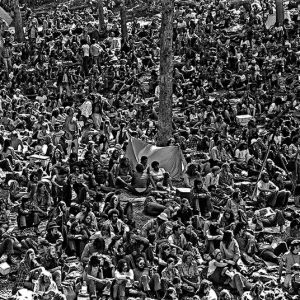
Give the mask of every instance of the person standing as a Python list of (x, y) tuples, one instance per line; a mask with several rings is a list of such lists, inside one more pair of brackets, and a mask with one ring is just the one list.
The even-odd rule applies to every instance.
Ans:
[(85, 76), (87, 76), (89, 72), (90, 56), (90, 47), (87, 41), (85, 40), (83, 40), (82, 43), (83, 59), (83, 69)]

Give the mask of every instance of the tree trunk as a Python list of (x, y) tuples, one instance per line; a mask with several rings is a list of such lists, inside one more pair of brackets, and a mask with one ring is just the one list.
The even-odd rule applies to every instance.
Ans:
[(14, 13), (15, 31), (15, 40), (18, 42), (24, 42), (25, 40), (25, 36), (23, 27), (23, 23), (20, 9), (19, 4), (19, 0), (14, 0)]
[(123, 42), (127, 41), (128, 37), (127, 22), (126, 7), (124, 2), (122, 2), (120, 6), (120, 10), (121, 24), (121, 28), (122, 40)]
[(276, 0), (276, 21), (277, 25), (281, 26), (283, 25), (284, 17), (284, 11), (283, 0)]
[(168, 142), (172, 135), (172, 106), (173, 84), (173, 27), (174, 5), (174, 0), (162, 0), (162, 16), (160, 38), (160, 91), (159, 102), (158, 125), (158, 133), (157, 146), (166, 146)]
[(103, 0), (98, 0), (98, 13), (99, 25), (98, 29), (99, 27), (99, 32), (101, 35), (101, 33), (106, 31), (105, 25), (104, 14), (103, 4)]

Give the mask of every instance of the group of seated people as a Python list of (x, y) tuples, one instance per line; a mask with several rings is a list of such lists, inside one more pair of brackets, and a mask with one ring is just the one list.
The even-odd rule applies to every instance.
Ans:
[(129, 158), (130, 137), (136, 138), (150, 150), (156, 145), (159, 129), (159, 103), (161, 85), (158, 71), (160, 58), (160, 25), (155, 16), (149, 22), (135, 18), (128, 28), (128, 38), (123, 40), (118, 11), (113, 11), (113, 2), (104, 4), (105, 27), (100, 33), (94, 24), (98, 17), (98, 7), (94, 6), (71, 10), (66, 5), (38, 14), (24, 6), (25, 43), (17, 43), (4, 23), (0, 24), (3, 41), (0, 47), (0, 167), (1, 188), (0, 207), (0, 270), (8, 264), (11, 272), (7, 277), (9, 283), (6, 288), (1, 283), (0, 292), (13, 284), (10, 299), (68, 299), (115, 300), (136, 299), (183, 300), (284, 299), (300, 294), (300, 196), (299, 122), (298, 117), (300, 93), (299, 83), (300, 49), (298, 10), (290, 8), (283, 23), (265, 29), (264, 20), (276, 9), (274, 1), (236, 3), (204, 0), (193, 3), (175, 2), (173, 30), (174, 61), (172, 107), (172, 131), (164, 145), (179, 149), (182, 175), (177, 182), (164, 161), (143, 155), (136, 155), (137, 162)]
[[(129, 296), (159, 299), (173, 293), (180, 299), (184, 297), (210, 295), (211, 299), (217, 299), (214, 287), (223, 285), (226, 293), (235, 293), (241, 297), (258, 286), (250, 278), (253, 266), (269, 262), (279, 265), (279, 280), (284, 266), (290, 269), (289, 253), (299, 261), (299, 235), (300, 217), (297, 213), (289, 214), (286, 208), (291, 192), (280, 188), (268, 179), (272, 173), (266, 168), (258, 182), (254, 201), (250, 201), (234, 184), (233, 176), (227, 163), (220, 166), (208, 165), (209, 173), (197, 172), (187, 199), (180, 195), (180, 188), (176, 191), (163, 169), (159, 168), (159, 163), (155, 161), (149, 166), (145, 156), (136, 167), (136, 172), (131, 173), (133, 180), (126, 182), (124, 172), (112, 171), (123, 168), (127, 158), (116, 155), (121, 150), (113, 150), (108, 165), (112, 165), (111, 172), (96, 159), (91, 150), (87, 150), (86, 160), (81, 161), (72, 153), (66, 162), (54, 151), (51, 167), (38, 165), (33, 170), (30, 166), (20, 172), (9, 173), (9, 201), (3, 202), (1, 212), (2, 260), (15, 265), (15, 255), (25, 255), (18, 268), (13, 291), (25, 288), (46, 297), (55, 296), (63, 298), (71, 291), (64, 286), (69, 274), (65, 269), (69, 257), (76, 259), (83, 265), (82, 281), (77, 278), (76, 284), (86, 288), (92, 299), (125, 299)], [(121, 202), (122, 188), (125, 192), (147, 195), (144, 205), (144, 213), (153, 217), (141, 227), (136, 226), (132, 201)], [(20, 230), (33, 227), (38, 239), (13, 237), (6, 233), (10, 226), (10, 219), (5, 211), (14, 207), (18, 210), (17, 223)], [(274, 246), (273, 239), (261, 229), (277, 226), (284, 235), (284, 239)], [(296, 286), (294, 280), (297, 273), (292, 272), (285, 275), (284, 287), (288, 289)], [(148, 190), (140, 190), (143, 186), (138, 184), (144, 177), (153, 188)], [(101, 178), (107, 172), (106, 180), (117, 179), (111, 186)], [(46, 222), (46, 231), (40, 231), (40, 225)], [(286, 219), (291, 220), (290, 226), (285, 229)], [(187, 165), (187, 171), (192, 165), (201, 166), (195, 163)], [(47, 176), (47, 170), (51, 170), (51, 177)], [(16, 169), (16, 160), (11, 163)], [(249, 215), (249, 206), (254, 213)], [(77, 292), (74, 284), (72, 292)]]

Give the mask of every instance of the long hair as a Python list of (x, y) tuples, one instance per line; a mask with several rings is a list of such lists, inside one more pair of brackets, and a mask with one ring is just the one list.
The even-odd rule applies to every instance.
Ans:
[(235, 227), (234, 232), (234, 236), (238, 235), (242, 229), (244, 229), (246, 227), (244, 223), (240, 222), (238, 222)]
[(86, 207), (86, 212), (85, 212), (83, 220), (85, 220), (88, 215), (90, 214), (91, 210), (91, 208), (90, 203), (85, 201), (86, 202), (84, 202), (80, 205)]
[(126, 260), (125, 259), (121, 259), (121, 261), (120, 259), (117, 265), (117, 270), (120, 272), (122, 272), (125, 265), (126, 264), (127, 264)]
[(71, 174), (68, 176), (67, 183), (69, 186), (71, 183), (71, 179), (77, 177), (73, 174)]
[(45, 183), (43, 181), (39, 181), (37, 184), (36, 193), (37, 196), (40, 196), (41, 194), (41, 189), (44, 185), (45, 187), (44, 197), (46, 195), (47, 198), (49, 194), (49, 193)]
[(227, 213), (231, 214), (230, 215), (229, 219), (225, 219), (225, 217), (224, 220), (226, 220), (227, 223), (230, 224), (234, 222), (235, 221), (235, 217), (233, 211), (230, 209), (226, 209), (224, 213), (224, 215)]
[(191, 164), (187, 167), (186, 174), (189, 176), (194, 176), (198, 173), (195, 172), (199, 171), (196, 169), (198, 169), (196, 164)]
[(79, 226), (79, 222), (75, 221), (71, 224), (70, 231), (70, 233), (75, 233), (75, 229), (77, 226), (78, 224)]
[[(117, 195), (113, 195), (110, 200), (109, 203), (109, 207), (119, 209), (121, 208), (120, 201), (119, 197)], [(119, 199), (118, 200), (116, 207), (114, 207), (114, 201), (115, 199)]]
[(198, 179), (195, 179), (194, 183), (194, 187), (193, 188), (194, 192), (198, 192), (199, 191), (198, 186), (199, 182), (200, 183), (202, 184), (202, 180)]
[(55, 254), (54, 258), (57, 258), (57, 254), (56, 249), (54, 245), (50, 245), (47, 249), (46, 252), (46, 256), (47, 258), (51, 258), (51, 254), (50, 253), (53, 248), (55, 250)]
[[(39, 203), (45, 200), (49, 201), (50, 199), (50, 194), (45, 183), (41, 181), (40, 180), (37, 184), (37, 185), (36, 189), (33, 189), (32, 192), (32, 198), (37, 199), (35, 200)], [(45, 186), (45, 190), (43, 195), (41, 194), (41, 190), (42, 186)]]
[(35, 254), (35, 251), (31, 248), (26, 251), (26, 252), (23, 260), (25, 263), (26, 264), (29, 266), (31, 266), (32, 262), (29, 257), (30, 254)]
[(232, 231), (228, 230), (226, 231), (224, 231), (224, 233), (222, 241), (224, 244), (226, 248), (228, 248), (233, 238), (233, 235)]
[(105, 248), (105, 242), (103, 238), (101, 237), (96, 238), (93, 242), (93, 245), (97, 250), (98, 251), (102, 253), (104, 252)]
[(189, 256), (193, 256), (193, 253), (190, 251), (184, 251), (182, 258), (182, 262), (185, 263), (186, 263), (187, 259)]
[(209, 287), (211, 287), (211, 285), (212, 285), (210, 281), (206, 280), (203, 280), (200, 285), (198, 292), (198, 293), (201, 298), (205, 296), (207, 295), (203, 292)]

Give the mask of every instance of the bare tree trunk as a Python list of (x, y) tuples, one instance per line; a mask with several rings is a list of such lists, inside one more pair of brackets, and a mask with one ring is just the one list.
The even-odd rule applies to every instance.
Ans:
[(105, 26), (104, 13), (103, 4), (103, 0), (98, 0), (98, 13), (99, 25), (98, 30), (99, 28), (99, 33), (107, 31), (106, 30)]
[(159, 102), (158, 125), (158, 135), (157, 146), (166, 146), (169, 140), (172, 135), (172, 106), (173, 84), (173, 27), (174, 5), (174, 0), (162, 0), (162, 15), (160, 39), (160, 91)]
[(276, 21), (277, 25), (281, 26), (283, 25), (284, 17), (284, 11), (283, 0), (276, 0)]
[(127, 41), (128, 37), (127, 21), (127, 17), (126, 10), (125, 2), (122, 2), (120, 6), (120, 10), (121, 24), (121, 28), (122, 40), (123, 42)]
[(24, 42), (25, 40), (25, 36), (24, 32), (23, 25), (22, 17), (19, 5), (19, 0), (14, 0), (14, 13), (15, 31), (15, 40), (18, 42)]

